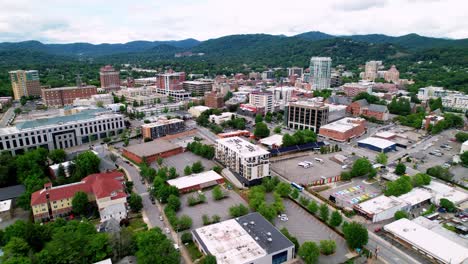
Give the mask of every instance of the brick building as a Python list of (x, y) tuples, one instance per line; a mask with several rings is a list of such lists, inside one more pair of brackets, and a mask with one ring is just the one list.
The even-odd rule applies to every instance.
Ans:
[(85, 86), (77, 87), (68, 87), (52, 88), (42, 89), (42, 99), (45, 104), (50, 107), (61, 107), (65, 106), (72, 105), (75, 99), (88, 99), (97, 94), (97, 90), (96, 86), (90, 85)]
[(148, 138), (153, 139), (180, 132), (181, 132), (185, 129), (184, 121), (180, 119), (175, 118), (167, 120), (163, 119), (159, 120), (156, 122), (142, 125), (141, 127), (142, 131), (142, 135), (144, 139)]
[(26, 70), (28, 71), (21, 70), (9, 71), (10, 78), (12, 85), (13, 95), (15, 100), (19, 100), (23, 96), (37, 96), (37, 97), (41, 96), (41, 88), (38, 71), (36, 70)]
[(354, 116), (363, 116), (371, 118), (373, 117), (374, 118), (381, 121), (387, 121), (389, 117), (389, 112), (386, 105), (369, 104), (366, 99), (362, 99), (354, 102), (349, 106), (349, 112)]
[(170, 70), (165, 73), (157, 74), (156, 77), (156, 86), (161, 89), (165, 90), (166, 94), (167, 94), (172, 90), (180, 90), (184, 87), (182, 83), (186, 80), (186, 76), (185, 72), (175, 72), (172, 70)]
[(373, 83), (367, 82), (361, 82), (359, 83), (347, 83), (342, 86), (342, 88), (346, 96), (350, 97), (354, 97), (361, 93), (369, 93), (369, 95), (372, 91)]
[(209, 92), (212, 90), (213, 86), (213, 81), (184, 81), (182, 85), (183, 89), (188, 92), (192, 94), (190, 95), (197, 96), (204, 96), (205, 92)]
[(345, 142), (352, 138), (358, 137), (364, 134), (366, 130), (366, 123), (365, 119), (361, 118), (344, 118), (328, 124), (321, 127), (319, 134), (324, 137), (341, 142)]
[(224, 98), (222, 94), (214, 91), (208, 93), (207, 94), (206, 92), (204, 97), (205, 101), (205, 106), (212, 108), (220, 108), (224, 107)]
[(120, 76), (119, 71), (115, 70), (111, 65), (106, 65), (100, 69), (100, 76), (101, 88), (105, 89), (107, 92), (111, 91), (115, 91), (120, 89)]
[(145, 159), (147, 163), (155, 162), (159, 157), (166, 158), (183, 152), (183, 148), (170, 142), (162, 139), (158, 139), (153, 141), (135, 145), (129, 146), (123, 149), (123, 154), (126, 158), (130, 159), (136, 163), (141, 163)]

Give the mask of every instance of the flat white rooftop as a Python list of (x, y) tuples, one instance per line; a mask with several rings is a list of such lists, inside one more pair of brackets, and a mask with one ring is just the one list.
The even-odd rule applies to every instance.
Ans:
[(432, 198), (432, 193), (429, 191), (425, 189), (419, 188), (414, 188), (409, 192), (398, 197), (400, 199), (404, 201), (412, 206), (419, 204)]
[(343, 118), (341, 119), (323, 126), (321, 126), (321, 128), (341, 132), (343, 133), (352, 129), (359, 126), (360, 124), (355, 122), (365, 121), (361, 118)]
[(383, 132), (379, 132), (374, 135), (377, 137), (382, 138), (387, 139), (385, 138), (390, 138), (396, 136), (394, 133), (386, 131), (381, 131)]
[(11, 199), (9, 200), (5, 200), (0, 202), (0, 212), (3, 212), (8, 211), (12, 208), (11, 207), (12, 200)]
[(142, 128), (150, 128), (167, 125), (177, 123), (184, 122), (183, 120), (175, 118), (171, 119), (160, 119), (157, 121), (152, 123), (144, 124), (143, 123)]
[(430, 184), (423, 187), (428, 189), (432, 191), (435, 199), (436, 204), (438, 204), (440, 200), (440, 199), (444, 198), (449, 200), (453, 202), (455, 204), (459, 204), (463, 202), (468, 200), (468, 193), (460, 189), (452, 187), (446, 184), (436, 181), (432, 180)]
[(371, 137), (358, 141), (358, 143), (366, 144), (378, 147), (379, 148), (384, 149), (392, 146), (396, 144), (395, 143), (391, 141), (384, 139), (374, 137)]
[(231, 219), (222, 222), (196, 229), (198, 235), (205, 245), (211, 254), (215, 256), (218, 264), (237, 264), (250, 263), (257, 259), (266, 255), (267, 253), (235, 219)]
[(405, 203), (396, 197), (392, 196), (386, 197), (388, 196), (382, 195), (381, 195), (374, 198), (361, 203), (355, 206), (357, 206), (363, 211), (369, 214), (378, 214), (380, 213), (388, 210), (395, 207), (402, 207)]
[(189, 187), (214, 181), (218, 180), (223, 179), (223, 177), (211, 169), (210, 171), (202, 172), (203, 173), (188, 175), (190, 176), (179, 177), (175, 179), (168, 180), (167, 183), (172, 186), (174, 186), (179, 189), (183, 189)]
[(239, 137), (232, 137), (230, 138), (219, 139), (218, 138), (217, 143), (225, 146), (237, 153), (243, 157), (252, 157), (269, 154), (270, 153), (266, 150), (243, 139)]
[(260, 143), (268, 146), (272, 146), (274, 145), (281, 146), (283, 142), (283, 136), (279, 134), (274, 134), (274, 135), (264, 138), (260, 140)]
[(410, 244), (443, 263), (448, 263), (455, 264), (464, 263), (468, 258), (468, 249), (430, 230), (407, 219), (404, 218), (384, 226), (384, 230), (394, 235), (405, 242)]

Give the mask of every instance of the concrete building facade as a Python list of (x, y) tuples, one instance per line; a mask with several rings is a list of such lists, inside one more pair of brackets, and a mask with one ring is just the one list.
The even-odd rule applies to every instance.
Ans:
[(12, 85), (14, 100), (19, 100), (23, 96), (37, 96), (37, 97), (41, 96), (41, 87), (40, 82), (39, 75), (37, 70), (18, 70), (9, 72), (10, 78)]
[(224, 107), (224, 98), (222, 94), (214, 91), (206, 93), (205, 93), (204, 97), (205, 101), (205, 106), (212, 108), (220, 108)]
[(291, 102), (287, 108), (286, 119), (287, 124), (286, 124), (289, 128), (298, 130), (305, 129), (309, 129), (317, 133), (322, 125), (328, 124), (329, 112), (329, 107), (324, 104), (319, 102), (300, 101), (298, 102)]
[(175, 118), (173, 119), (161, 119), (156, 122), (142, 125), (141, 127), (142, 135), (144, 139), (148, 138), (153, 139), (176, 133), (183, 132), (185, 128), (184, 121), (180, 119)]
[(257, 107), (264, 107), (265, 113), (268, 112), (273, 112), (274, 110), (273, 97), (273, 93), (269, 92), (253, 92), (249, 94), (249, 104), (253, 105)]
[(319, 90), (326, 89), (330, 88), (331, 70), (331, 66), (332, 60), (330, 57), (312, 57), (310, 61), (310, 72), (311, 76), (310, 79), (313, 90)]
[(204, 96), (205, 93), (208, 92), (212, 91), (213, 85), (213, 81), (184, 81), (182, 85), (183, 89), (188, 92), (193, 96)]

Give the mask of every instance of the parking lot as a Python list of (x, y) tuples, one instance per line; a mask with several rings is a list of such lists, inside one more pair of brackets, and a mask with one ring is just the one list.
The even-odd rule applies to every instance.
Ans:
[[(185, 175), (184, 174), (184, 170), (185, 166), (189, 165), (190, 166), (194, 163), (198, 161), (201, 161), (205, 169), (205, 170), (209, 170), (216, 165), (213, 161), (212, 161), (196, 155), (191, 152), (188, 151), (183, 153), (166, 158), (163, 162), (164, 166), (177, 168), (176, 169), (177, 173), (181, 176)], [(152, 166), (157, 166), (154, 162)]]
[(321, 255), (319, 259), (319, 263), (342, 263), (347, 260), (345, 256), (348, 252), (347, 246), (345, 240), (331, 229), (311, 215), (295, 203), (287, 199), (284, 202), (288, 221), (284, 222), (277, 217), (275, 221), (275, 226), (280, 229), (284, 227), (287, 228), (290, 233), (297, 238), (300, 244), (302, 244), (307, 241), (312, 241), (318, 243), (322, 240), (333, 240), (337, 243), (336, 253), (330, 256)]
[[(309, 185), (315, 181), (320, 180), (322, 176), (327, 178), (336, 176), (340, 175), (342, 170), (341, 165), (329, 159), (332, 157), (336, 154), (335, 153), (323, 155), (317, 154), (312, 153), (314, 152), (308, 152), (310, 153), (306, 156), (275, 162), (271, 164), (272, 169), (279, 174), (285, 177), (289, 180), (295, 182), (299, 184)], [(304, 161), (309, 161), (313, 163), (313, 166), (308, 168), (304, 168), (298, 165), (299, 163)], [(316, 161), (315, 158), (319, 158), (323, 160), (323, 163)]]
[(193, 219), (192, 229), (198, 228), (203, 226), (202, 216), (205, 214), (211, 218), (213, 215), (217, 215), (221, 217), (221, 221), (223, 221), (231, 218), (229, 214), (229, 208), (234, 205), (237, 205), (241, 203), (248, 207), (247, 203), (239, 196), (236, 192), (229, 190), (223, 188), (223, 191), (227, 192), (229, 196), (228, 197), (218, 201), (215, 201), (212, 197), (212, 190), (207, 190), (203, 192), (207, 199), (205, 203), (200, 204), (193, 206), (188, 206), (187, 201), (190, 196), (195, 196), (196, 198), (198, 194), (197, 192), (185, 194), (181, 196), (181, 208), (177, 214), (180, 218), (181, 215), (187, 215)]
[(336, 204), (339, 206), (352, 208), (354, 204), (358, 204), (366, 200), (376, 197), (382, 193), (377, 183), (371, 184), (366, 183), (365, 180), (368, 178), (364, 178), (354, 178), (351, 182), (343, 183), (338, 184), (337, 187), (320, 192), (321, 196), (327, 199), (332, 195), (336, 200)]

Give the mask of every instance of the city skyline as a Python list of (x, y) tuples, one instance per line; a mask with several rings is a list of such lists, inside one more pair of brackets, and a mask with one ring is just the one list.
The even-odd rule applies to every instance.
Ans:
[[(281, 2), (240, 0), (234, 5), (227, 1), (202, 0), (194, 4), (186, 0), (169, 3), (158, 1), (141, 1), (135, 4), (116, 0), (112, 5), (87, 0), (76, 3), (55, 3), (49, 0), (38, 2), (26, 0), (12, 2), (3, 0), (0, 16), (0, 42), (34, 40), (38, 40), (47, 43), (71, 43), (75, 42), (106, 43), (123, 43), (136, 40), (179, 40), (189, 38), (203, 40), (235, 34), (246, 34), (261, 33), (290, 36), (310, 31), (319, 31), (334, 35), (374, 34), (378, 33), (394, 36), (399, 36), (411, 33), (432, 37), (455, 38), (468, 38), (468, 20), (462, 19), (468, 15), (468, 8), (460, 8), (467, 4), (459, 0), (440, 1), (436, 0), (425, 1), (419, 0), (359, 0), (354, 1), (336, 0), (324, 2), (296, 0), (284, 6)], [(440, 10), (444, 10), (444, 16), (440, 15)]]

